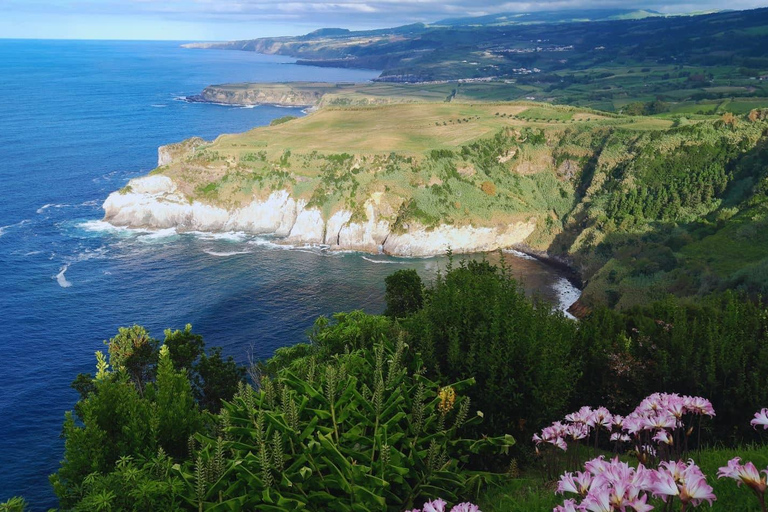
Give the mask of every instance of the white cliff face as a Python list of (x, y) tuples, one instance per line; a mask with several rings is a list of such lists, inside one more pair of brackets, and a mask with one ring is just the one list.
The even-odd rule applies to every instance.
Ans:
[(345, 210), (337, 211), (326, 221), (318, 208), (307, 208), (305, 201), (292, 198), (287, 191), (276, 191), (264, 200), (255, 199), (245, 207), (229, 210), (197, 201), (189, 201), (170, 178), (160, 175), (131, 179), (125, 192), (114, 192), (104, 201), (105, 220), (114, 225), (136, 228), (164, 229), (174, 227), (181, 231), (240, 231), (256, 234), (274, 234), (291, 243), (312, 244), (326, 244), (332, 249), (384, 253), (397, 256), (418, 257), (444, 254), (449, 248), (456, 253), (489, 251), (509, 247), (524, 241), (535, 230), (535, 222), (520, 222), (502, 228), (442, 225), (429, 231), (421, 226), (413, 226), (404, 233), (392, 233), (390, 221), (382, 217), (379, 207), (380, 195), (375, 195), (365, 203), (366, 221), (351, 222), (352, 212)]
[(325, 222), (322, 217), (322, 212), (318, 209), (314, 208), (305, 210), (306, 202), (302, 200), (298, 202), (296, 220), (287, 238), (289, 242), (297, 243), (322, 244), (325, 238)]
[(535, 222), (519, 223), (508, 226), (503, 232), (495, 228), (469, 226), (457, 227), (442, 225), (430, 231), (419, 229), (412, 229), (402, 234), (390, 234), (383, 246), (383, 252), (387, 254), (412, 257), (445, 254), (449, 249), (455, 253), (484, 252), (510, 247), (523, 241), (535, 230)]

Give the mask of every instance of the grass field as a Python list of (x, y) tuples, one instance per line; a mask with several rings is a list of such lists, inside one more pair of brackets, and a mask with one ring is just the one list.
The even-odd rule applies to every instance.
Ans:
[(504, 128), (534, 127), (549, 130), (560, 130), (572, 124), (587, 123), (593, 126), (608, 125), (631, 130), (662, 129), (672, 127), (672, 121), (667, 119), (640, 117), (607, 117), (593, 111), (531, 103), (451, 103), (402, 104), (360, 108), (325, 108), (306, 117), (276, 126), (260, 128), (242, 134), (222, 136), (205, 148), (226, 155), (239, 155), (257, 148), (265, 149), (270, 157), (279, 154), (286, 150), (306, 152), (349, 153), (382, 153), (395, 151), (407, 155), (417, 155), (433, 149), (454, 149), (459, 146), (491, 135)]

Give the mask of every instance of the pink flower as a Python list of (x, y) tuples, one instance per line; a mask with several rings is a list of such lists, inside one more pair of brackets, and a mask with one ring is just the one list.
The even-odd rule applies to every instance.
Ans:
[(447, 503), (441, 499), (438, 499), (425, 503), (423, 507), (423, 512), (445, 512), (445, 507)]
[(716, 500), (712, 487), (706, 483), (706, 477), (702, 474), (697, 474), (692, 472), (686, 474), (684, 484), (681, 489), (680, 496), (682, 503), (691, 503), (696, 507), (704, 500), (708, 501), (711, 507), (713, 501)]
[(661, 430), (652, 438), (659, 443), (663, 443), (669, 445), (673, 445), (673, 439), (671, 435), (665, 430)]
[(749, 423), (756, 429), (758, 425), (763, 425), (764, 429), (768, 429), (768, 408), (764, 408), (754, 415), (754, 419)]
[[(718, 473), (718, 478), (728, 477), (736, 480), (738, 485), (745, 484), (751, 488), (756, 492), (760, 494), (764, 493), (767, 486), (765, 477), (761, 477), (759, 472), (751, 461), (742, 466), (740, 457), (736, 457), (728, 462), (727, 466), (719, 468)], [(762, 472), (768, 474), (768, 471), (765, 470)]]
[(553, 510), (553, 512), (579, 512), (583, 509), (577, 508), (575, 500), (569, 499), (564, 502), (563, 505), (556, 506)]
[(715, 412), (713, 407), (710, 401), (701, 397), (685, 397), (686, 403), (686, 410), (694, 414), (706, 415), (711, 417), (715, 416)]
[(560, 479), (558, 483), (558, 487), (556, 492), (561, 494), (568, 492), (585, 496), (589, 491), (592, 480), (592, 475), (587, 472), (576, 472), (576, 474), (567, 471)]
[(581, 504), (581, 510), (592, 512), (611, 512), (614, 510), (610, 501), (610, 490), (606, 488), (602, 488), (584, 498)]
[(710, 504), (716, 499), (712, 487), (707, 484), (705, 476), (693, 461), (689, 460), (688, 465), (680, 461), (662, 463), (658, 470), (654, 472), (651, 488), (653, 494), (660, 497), (665, 501), (668, 496), (679, 496), (682, 503), (697, 506), (703, 501), (707, 500)]
[(466, 502), (454, 506), (451, 510), (451, 512), (481, 512), (478, 506), (468, 502)]

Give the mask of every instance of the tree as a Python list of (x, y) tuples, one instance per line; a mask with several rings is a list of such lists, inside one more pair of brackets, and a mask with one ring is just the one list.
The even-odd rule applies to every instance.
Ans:
[(386, 290), (385, 292), (386, 308), (385, 315), (395, 318), (400, 318), (405, 317), (421, 309), (423, 302), (423, 286), (421, 278), (414, 269), (407, 269), (397, 271), (385, 279)]
[(167, 329), (164, 331), (165, 337), (164, 344), (169, 347), (174, 368), (179, 369), (184, 369), (191, 371), (195, 362), (204, 351), (204, 341), (201, 335), (192, 333), (192, 328), (191, 324), (187, 324), (183, 331)]
[(202, 354), (196, 368), (196, 397), (201, 407), (213, 413), (217, 413), (221, 409), (221, 400), (229, 400), (237, 392), (239, 383), (245, 379), (246, 369), (238, 365), (231, 356), (224, 359), (221, 354), (221, 347), (215, 347), (210, 350), (210, 355)]
[(135, 325), (131, 327), (120, 327), (116, 336), (105, 343), (108, 347), (110, 365), (119, 370), (124, 369), (136, 386), (139, 393), (143, 394), (145, 385), (152, 377), (157, 358), (158, 340), (151, 338), (144, 327)]
[(191, 386), (185, 370), (175, 370), (172, 361), (172, 353), (166, 344), (160, 349), (156, 385), (156, 402), (158, 419), (158, 442), (170, 456), (180, 457), (186, 455), (188, 438), (200, 428), (202, 422), (197, 404), (194, 399)]

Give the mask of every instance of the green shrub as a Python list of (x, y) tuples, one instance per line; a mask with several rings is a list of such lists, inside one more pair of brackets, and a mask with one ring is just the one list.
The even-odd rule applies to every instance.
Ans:
[(184, 494), (189, 506), (215, 510), (251, 509), (266, 510), (402, 510), (431, 497), (441, 496), (456, 500), (492, 475), (470, 472), (463, 469), (471, 453), (505, 450), (514, 442), (509, 436), (476, 440), (463, 438), (467, 426), (481, 421), (480, 413), (470, 414), (470, 400), (463, 394), (473, 380), (464, 380), (442, 388), (421, 374), (422, 363), (418, 355), (400, 339), (395, 343), (384, 337), (367, 348), (321, 359), (314, 355), (287, 363), (274, 378), (264, 377), (258, 391), (244, 384), (231, 403), (224, 404), (220, 418), (222, 425), (220, 437), (198, 435), (195, 465), (185, 465), (181, 472), (187, 487)]

